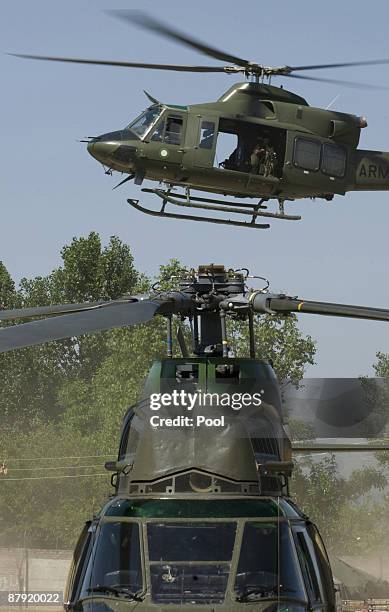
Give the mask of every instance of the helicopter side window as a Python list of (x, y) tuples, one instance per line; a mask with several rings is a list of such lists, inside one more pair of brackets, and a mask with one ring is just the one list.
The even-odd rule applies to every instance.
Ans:
[(301, 137), (296, 137), (294, 145), (294, 153), (293, 160), (295, 166), (306, 170), (313, 171), (319, 170), (320, 165), (321, 147), (321, 143), (315, 140)]
[(297, 550), (306, 586), (311, 603), (316, 604), (321, 603), (321, 597), (317, 574), (316, 573), (313, 560), (313, 554), (309, 548), (304, 531), (296, 531), (297, 546)]
[(263, 597), (275, 598), (279, 595), (283, 597), (289, 596), (293, 599), (304, 600), (306, 598), (291, 537), (289, 525), (284, 522), (279, 523), (275, 522), (263, 523), (248, 522), (245, 526), (235, 582), (235, 591), (238, 596), (249, 601), (252, 596), (254, 600)]
[(215, 122), (203, 121), (201, 123), (200, 134), (199, 147), (205, 149), (212, 149), (213, 145), (214, 138), (215, 132)]
[(75, 548), (67, 585), (64, 600), (71, 602), (75, 600), (77, 591), (79, 587), (79, 583), (83, 572), (85, 569), (85, 561), (90, 548), (92, 532), (91, 525), (91, 521), (87, 521), (80, 535)]
[(328, 174), (332, 176), (340, 178), (344, 177), (346, 168), (346, 152), (344, 148), (334, 144), (330, 143), (324, 143), (323, 148), (322, 163), (321, 168), (323, 173)]
[(175, 144), (177, 145), (181, 144), (182, 132), (183, 122), (183, 118), (180, 116), (176, 116), (170, 115), (167, 119), (166, 124), (166, 128), (164, 138), (164, 142), (171, 144)]
[[(323, 583), (327, 586), (323, 593), (333, 594), (333, 580), (329, 560), (323, 541), (315, 525), (309, 524), (307, 528), (312, 543), (315, 550), (320, 573)], [(334, 606), (335, 602), (335, 596), (333, 595), (332, 600), (328, 602)]]

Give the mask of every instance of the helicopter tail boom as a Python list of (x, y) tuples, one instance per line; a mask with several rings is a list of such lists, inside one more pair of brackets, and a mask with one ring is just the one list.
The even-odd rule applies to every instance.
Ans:
[(389, 152), (374, 151), (366, 150), (358, 150), (355, 154), (355, 182), (352, 190), (389, 190)]

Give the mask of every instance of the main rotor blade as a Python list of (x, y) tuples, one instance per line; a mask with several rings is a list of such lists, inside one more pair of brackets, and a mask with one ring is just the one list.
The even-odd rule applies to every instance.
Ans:
[(389, 321), (389, 309), (385, 309), (353, 305), (311, 301), (307, 301), (282, 295), (268, 294), (256, 294), (252, 300), (253, 308), (256, 312), (266, 313), (270, 312), (284, 314), (295, 312), (296, 313), (303, 313), (364, 319), (385, 321)]
[(318, 77), (305, 76), (296, 74), (282, 74), (278, 76), (283, 76), (287, 77), (313, 81), (334, 84), (349, 87), (361, 89), (361, 88), (366, 89), (384, 90), (388, 89), (388, 87), (363, 83), (333, 79), (322, 78)]
[(135, 10), (127, 10), (109, 10), (108, 13), (118, 18), (128, 22), (133, 23), (143, 28), (192, 48), (210, 57), (244, 67), (249, 64), (249, 61), (213, 47), (178, 30), (152, 17), (141, 11)]
[(208, 73), (239, 72), (238, 68), (234, 71), (234, 67), (210, 66), (196, 66), (186, 65), (164, 64), (156, 64), (120, 61), (102, 60), (49, 56), (10, 53), (9, 55), (16, 57), (27, 59), (81, 64), (96, 65), (119, 67), (152, 69), (174, 71)]
[(74, 314), (69, 314), (8, 327), (0, 329), (0, 354), (14, 349), (40, 344), (51, 341), (100, 331), (142, 323), (152, 319), (160, 305), (156, 302), (146, 300), (132, 303), (112, 302), (108, 307), (85, 310)]
[(313, 70), (321, 69), (336, 68), (348, 67), (357, 66), (378, 65), (389, 64), (389, 59), (380, 59), (378, 60), (370, 60), (354, 62), (333, 63), (327, 64), (312, 65), (298, 66), (288, 66), (292, 71)]
[(101, 301), (99, 302), (89, 302), (77, 304), (49, 305), (51, 306), (34, 307), (8, 310), (0, 310), (0, 322), (42, 316), (56, 315), (87, 310), (95, 308), (103, 307), (110, 303)]

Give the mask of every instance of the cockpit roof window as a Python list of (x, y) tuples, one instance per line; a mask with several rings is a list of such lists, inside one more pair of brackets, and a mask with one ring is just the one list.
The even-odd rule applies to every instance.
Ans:
[(153, 105), (144, 111), (144, 112), (128, 125), (126, 129), (129, 129), (142, 139), (143, 139), (148, 132), (155, 124), (163, 111), (163, 107), (160, 105)]
[(149, 499), (119, 499), (113, 501), (104, 514), (111, 517), (158, 518), (208, 518), (212, 516), (218, 518), (256, 517), (269, 518), (285, 517), (291, 519), (301, 519), (301, 515), (285, 500), (279, 500), (279, 504), (271, 498), (253, 499), (216, 499), (212, 500), (172, 499), (157, 500)]

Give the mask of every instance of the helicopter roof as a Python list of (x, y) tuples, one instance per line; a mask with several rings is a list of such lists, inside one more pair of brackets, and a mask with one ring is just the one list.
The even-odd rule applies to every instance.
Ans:
[(249, 97), (263, 100), (268, 99), (290, 103), (299, 105), (308, 106), (308, 102), (302, 97), (281, 87), (277, 87), (263, 83), (247, 82), (248, 81), (236, 83), (228, 89), (217, 101), (225, 103), (234, 98), (234, 100), (238, 98), (243, 99)]

